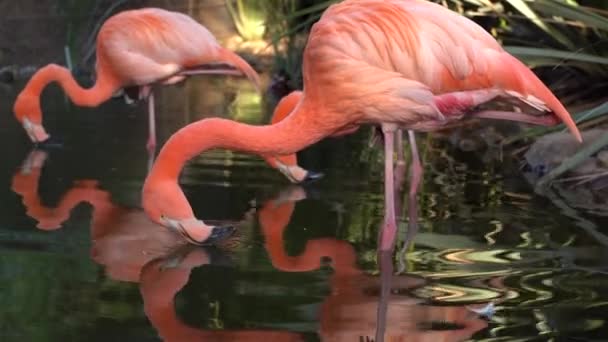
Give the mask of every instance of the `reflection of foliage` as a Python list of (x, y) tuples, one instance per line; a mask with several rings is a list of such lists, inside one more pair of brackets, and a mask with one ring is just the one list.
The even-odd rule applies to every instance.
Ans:
[[(0, 276), (3, 286), (0, 296), (3, 306), (0, 315), (3, 340), (10, 341), (16, 340), (31, 341), (79, 340), (81, 336), (87, 336), (98, 327), (92, 325), (98, 317), (111, 318), (116, 322), (121, 322), (126, 325), (141, 321), (143, 314), (140, 307), (131, 305), (126, 308), (124, 299), (136, 296), (137, 287), (131, 284), (108, 282), (113, 284), (111, 288), (97, 282), (97, 267), (88, 256), (88, 251), (73, 250), (88, 246), (85, 241), (89, 238), (78, 239), (78, 247), (59, 239), (51, 238), (57, 246), (49, 246), (48, 241), (40, 242), (38, 238), (25, 239), (22, 235), (20, 245), (40, 244), (45, 251), (20, 249), (13, 251), (3, 250), (0, 262)], [(151, 328), (139, 323), (132, 331), (141, 334), (142, 330)], [(57, 234), (66, 239), (68, 234)]]
[[(254, 270), (240, 269), (236, 273), (232, 268), (209, 266), (193, 269), (189, 281), (176, 296), (176, 311), (186, 324), (195, 327), (213, 329), (221, 327), (225, 329), (233, 329), (258, 327), (306, 331), (314, 332), (316, 321), (314, 313), (319, 312), (315, 305), (321, 301), (327, 289), (325, 272), (319, 270), (311, 272), (294, 273), (278, 272), (270, 263), (266, 263), (267, 258), (256, 256)], [(313, 307), (312, 314), (309, 314), (305, 307)], [(218, 281), (210, 281), (214, 279), (222, 279)]]

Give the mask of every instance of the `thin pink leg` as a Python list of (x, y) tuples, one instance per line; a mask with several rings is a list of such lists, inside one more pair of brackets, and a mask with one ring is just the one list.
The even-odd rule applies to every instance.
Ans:
[(392, 250), (382, 251), (378, 252), (378, 261), (380, 268), (380, 294), (377, 312), (377, 322), (376, 327), (375, 342), (383, 342), (385, 336), (387, 324), (387, 317), (391, 294), (393, 273)]
[(396, 142), (397, 158), (395, 170), (394, 174), (395, 184), (395, 190), (398, 196), (400, 196), (399, 193), (402, 188), (404, 180), (404, 172), (402, 172), (402, 168), (404, 170), (406, 165), (404, 152), (403, 145), (403, 131), (399, 128), (396, 133)]
[(403, 131), (400, 129), (398, 129), (396, 135), (396, 140), (397, 160), (397, 164), (403, 163), (404, 164), (405, 162), (403, 144)]
[(156, 147), (156, 139), (155, 116), (155, 108), (154, 95), (151, 91), (148, 99), (148, 103), (149, 125), (149, 136), (148, 141), (146, 145), (148, 151), (154, 151)]
[(414, 131), (408, 129), (408, 135), (411, 151), (412, 160), (411, 163), (411, 172), (410, 187), (408, 197), (408, 214), (409, 218), (407, 234), (405, 240), (405, 248), (410, 244), (418, 229), (417, 194), (420, 183), (422, 179), (423, 171), (420, 160)]
[(392, 125), (382, 125), (382, 130), (384, 135), (385, 151), (385, 214), (383, 228), (380, 233), (380, 251), (386, 251), (391, 250), (394, 244), (397, 230), (394, 203), (395, 199), (393, 166), (394, 150), (394, 135), (396, 128)]
[(149, 135), (148, 140), (146, 146), (148, 153), (148, 172), (151, 170), (154, 160), (156, 149), (156, 139), (155, 116), (155, 106), (154, 95), (151, 89), (148, 98), (148, 103), (149, 125)]

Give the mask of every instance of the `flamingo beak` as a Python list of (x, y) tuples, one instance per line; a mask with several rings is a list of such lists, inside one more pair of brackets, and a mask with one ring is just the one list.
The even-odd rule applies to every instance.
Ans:
[(46, 132), (43, 126), (39, 124), (32, 123), (27, 117), (24, 117), (22, 123), (23, 126), (26, 132), (33, 143), (40, 143), (46, 141), (50, 136)]
[(231, 226), (208, 226), (202, 221), (195, 218), (185, 219), (172, 219), (163, 215), (159, 218), (162, 225), (179, 234), (183, 237), (190, 243), (203, 246), (216, 244), (228, 238), (235, 232), (235, 228)]
[(279, 171), (291, 182), (295, 184), (301, 184), (310, 182), (315, 181), (323, 177), (324, 175), (323, 173), (306, 170), (297, 165), (293, 165), (289, 166), (281, 162), (279, 159), (275, 158), (275, 162)]

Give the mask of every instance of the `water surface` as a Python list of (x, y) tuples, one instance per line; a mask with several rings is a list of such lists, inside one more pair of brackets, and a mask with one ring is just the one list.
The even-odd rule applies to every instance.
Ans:
[[(364, 129), (352, 136), (324, 141), (299, 154), (303, 166), (326, 173), (325, 179), (304, 188), (292, 186), (256, 156), (217, 150), (198, 156), (185, 167), (180, 181), (198, 217), (209, 221), (232, 222), (239, 227), (240, 243), (225, 249), (206, 249), (184, 246), (178, 237), (147, 220), (140, 207), (140, 191), (147, 169), (145, 105), (130, 107), (117, 98), (95, 109), (74, 108), (55, 86), (44, 93), (45, 124), (51, 134), (61, 140), (61, 146), (35, 151), (12, 116), (12, 102), (21, 84), (1, 92), (0, 140), (4, 149), (0, 170), (0, 303), (1, 341), (82, 341), (119, 339), (136, 341), (241, 340), (290, 340), (359, 341), (375, 337), (380, 298), (386, 302), (386, 314), (379, 315), (388, 335), (404, 341), (605, 340), (608, 294), (605, 218), (555, 205), (551, 200), (535, 195), (518, 170), (518, 161), (505, 154), (503, 164), (489, 157), (494, 153), (463, 152), (445, 135), (419, 136), (426, 171), (419, 200), (421, 226), (410, 249), (402, 250), (408, 212), (404, 208), (397, 251), (384, 262), (393, 268), (380, 275), (376, 241), (383, 214), (382, 151), (368, 147), (369, 129)], [(211, 116), (221, 116), (255, 124), (268, 121), (270, 112), (248, 83), (209, 77), (157, 92), (161, 143), (185, 123)], [(470, 311), (493, 303), (485, 316)]]

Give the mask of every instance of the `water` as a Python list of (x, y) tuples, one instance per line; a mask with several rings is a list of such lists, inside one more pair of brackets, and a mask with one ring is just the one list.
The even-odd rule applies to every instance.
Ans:
[[(370, 130), (364, 129), (352, 136), (324, 141), (299, 154), (303, 166), (326, 173), (326, 178), (305, 188), (293, 186), (255, 156), (217, 150), (201, 155), (187, 165), (180, 181), (198, 217), (211, 221), (232, 222), (239, 227), (240, 243), (216, 250), (183, 246), (179, 237), (149, 222), (140, 208), (140, 191), (147, 170), (145, 106), (129, 107), (115, 99), (93, 110), (72, 107), (55, 86), (44, 94), (43, 105), (49, 132), (63, 141), (60, 147), (35, 151), (12, 116), (11, 105), (19, 86), (2, 92), (0, 138), (4, 148), (0, 172), (2, 187), (0, 194), (0, 316), (2, 341), (83, 341), (116, 339), (137, 341), (252, 340), (366, 341), (375, 338), (379, 320), (392, 340), (413, 341), (545, 341), (600, 341), (607, 335), (608, 290), (606, 237), (601, 228), (606, 219), (556, 205), (544, 197), (536, 196), (515, 166), (517, 160), (504, 156), (505, 164), (485, 158), (495, 154), (463, 153), (441, 135), (419, 136), (426, 171), (420, 197), (420, 229), (410, 249), (402, 250), (407, 218), (401, 218), (398, 251), (384, 260), (377, 259), (376, 240), (383, 213), (382, 152), (367, 146)], [(158, 94), (160, 140), (164, 140), (183, 123), (216, 114), (253, 123), (265, 122), (270, 116), (247, 82), (209, 78), (189, 81), (185, 86), (162, 89)], [(480, 315), (472, 310), (486, 307)]]
[[(179, 237), (148, 221), (140, 206), (140, 191), (147, 169), (145, 104), (130, 108), (117, 98), (94, 109), (74, 108), (56, 86), (44, 91), (45, 127), (60, 143), (54, 148), (34, 150), (12, 114), (13, 101), (22, 84), (0, 87), (0, 142), (3, 147), (0, 175), (0, 341), (254, 341), (275, 340), (372, 341), (379, 329), (392, 341), (607, 341), (608, 292), (606, 218), (581, 209), (575, 210), (553, 193), (551, 198), (536, 196), (518, 169), (518, 160), (491, 148), (469, 153), (454, 146), (455, 136), (472, 137), (464, 130), (445, 135), (419, 136), (425, 174), (419, 198), (420, 229), (409, 248), (403, 250), (407, 221), (407, 190), (403, 191), (399, 238), (395, 254), (377, 256), (376, 239), (383, 217), (383, 154), (377, 149), (368, 147), (370, 131), (366, 128), (351, 136), (323, 141), (298, 154), (302, 166), (325, 173), (325, 179), (305, 187), (292, 186), (255, 156), (223, 151), (207, 152), (188, 163), (180, 182), (198, 217), (210, 221), (236, 224), (240, 242), (220, 249), (185, 246)], [(207, 76), (156, 92), (160, 143), (185, 124), (206, 117), (221, 116), (255, 124), (269, 121), (271, 106), (257, 96), (249, 83)], [(64, 10), (75, 18), (52, 17), (42, 9), (34, 15), (16, 5), (5, 40), (26, 42), (15, 47), (23, 54), (20, 65), (58, 59), (64, 39), (70, 42), (75, 60), (82, 57), (78, 37), (95, 23), (80, 18), (94, 3)], [(192, 15), (215, 17), (205, 7), (194, 11), (193, 2), (177, 2)], [(67, 30), (50, 29), (43, 39), (35, 39), (43, 27), (55, 27), (67, 20)]]

